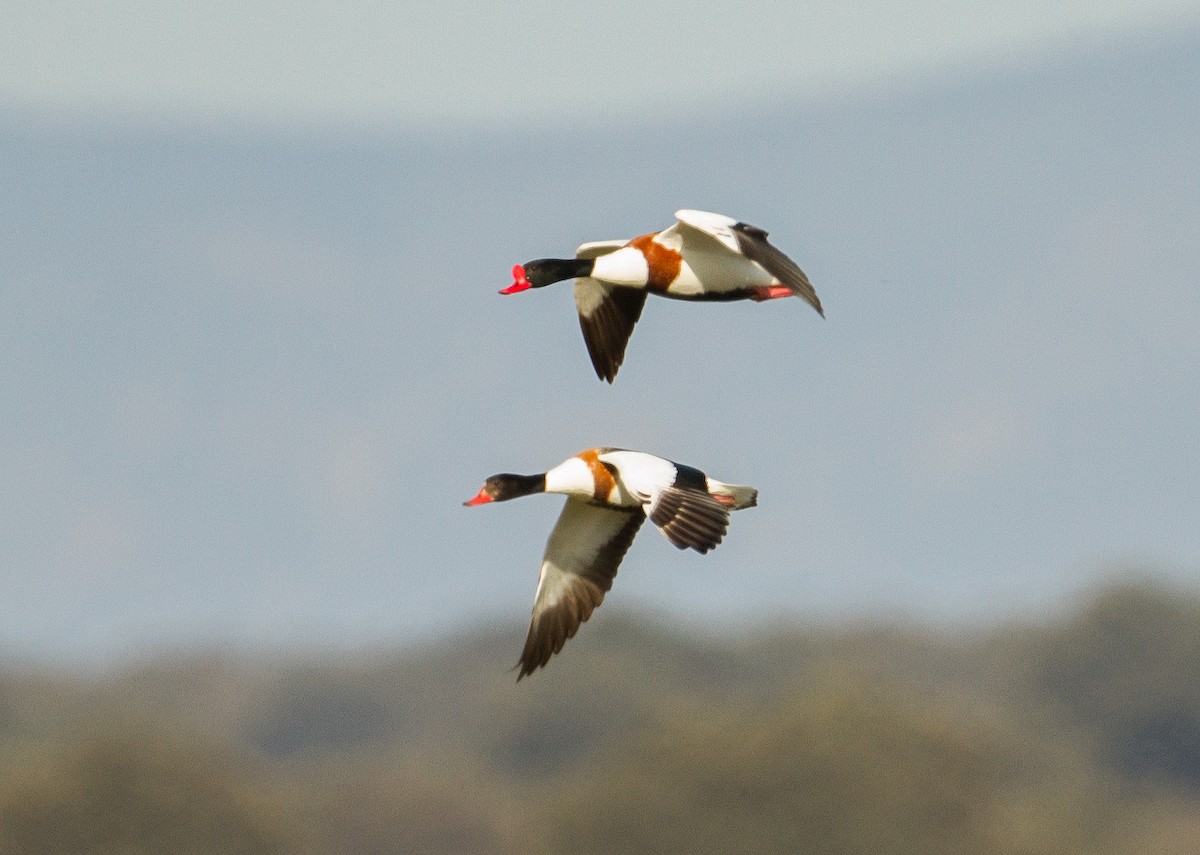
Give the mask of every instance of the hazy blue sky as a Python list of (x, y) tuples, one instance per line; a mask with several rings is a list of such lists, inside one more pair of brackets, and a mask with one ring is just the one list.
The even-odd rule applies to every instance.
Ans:
[(863, 86), (894, 85), (917, 72), (1013, 63), (1137, 28), (1164, 28), (1200, 19), (1197, 0), (1012, 0), (1003, 4), (936, 0), (869, 0), (850, 4), (780, 0), (750, 4), (610, 0), (601, 4), (561, 4), (553, 0), (409, 2), (205, 2), (169, 4), (114, 0), (73, 3), (7, 0), (0, 29), (0, 103), (37, 109), (279, 121), (460, 123), (524, 121), (544, 117), (589, 117), (594, 121), (667, 111), (677, 115), (731, 99), (762, 99), (786, 93), (825, 96)]
[[(674, 618), (734, 626), (776, 616), (884, 614), (967, 620), (1038, 612), (1115, 567), (1135, 564), (1192, 581), (1200, 574), (1200, 240), (1200, 6), (1194, 3), (944, 4), (768, 5), (707, 15), (699, 5), (606, 4), (603, 14), (530, 1), (482, 22), (473, 4), (428, 4), (402, 14), (394, 4), (107, 4), (5, 3), (0, 39), (0, 345), (0, 648), (79, 662), (190, 644), (355, 644), (424, 638), (498, 620), (522, 640), (542, 548), (561, 500), (544, 496), (475, 510), (460, 506), (494, 471), (538, 471), (591, 444), (644, 448), (761, 488), (761, 507), (735, 515), (728, 539), (707, 557), (679, 553), (649, 528), (637, 539), (603, 610), (650, 607)], [(511, 264), (665, 226), (680, 206), (722, 211), (763, 227), (812, 277), (829, 319), (794, 301), (709, 307), (650, 300), (614, 387), (597, 382), (585, 356), (568, 285), (500, 298)]]

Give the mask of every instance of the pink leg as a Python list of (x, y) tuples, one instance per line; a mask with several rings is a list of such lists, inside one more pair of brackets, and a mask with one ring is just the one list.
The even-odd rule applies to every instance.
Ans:
[(751, 297), (754, 301), (758, 302), (780, 298), (794, 296), (794, 292), (786, 286), (778, 284), (773, 284), (768, 286), (760, 286), (755, 288)]

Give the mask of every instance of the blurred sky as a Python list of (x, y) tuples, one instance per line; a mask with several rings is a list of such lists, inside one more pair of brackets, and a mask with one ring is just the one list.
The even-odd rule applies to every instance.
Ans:
[(931, 0), (873, 0), (851, 4), (769, 1), (734, 8), (726, 4), (618, 0), (575, 6), (544, 0), (486, 4), (457, 0), (436, 3), (356, 2), (199, 2), (179, 5), (113, 0), (69, 4), (8, 0), (0, 33), (0, 103), (25, 108), (224, 120), (446, 124), (516, 123), (562, 119), (684, 115), (717, 102), (766, 101), (783, 93), (822, 96), (883, 85), (941, 68), (1008, 64), (1137, 28), (1165, 28), (1200, 19), (1196, 0), (1013, 0), (1002, 5)]
[[(1191, 581), (1200, 565), (1200, 287), (1200, 102), (1200, 3), (760, 4), (744, 10), (695, 4), (513, 5), (352, 3), (164, 4), (5, 3), (0, 45), (0, 383), (8, 412), (0, 423), (0, 646), (13, 653), (76, 662), (113, 661), (183, 645), (320, 646), (415, 641), (497, 620), (522, 639), (542, 548), (561, 501), (543, 496), (478, 510), (460, 507), (489, 473), (539, 471), (592, 444), (643, 448), (761, 488), (761, 507), (736, 515), (723, 546), (705, 557), (678, 553), (648, 527), (636, 540), (604, 609), (640, 607), (704, 625), (737, 626), (784, 617), (883, 615), (957, 621), (1035, 614), (1115, 568), (1135, 565)], [(798, 301), (707, 307), (651, 300), (613, 388), (597, 382), (585, 356), (568, 285), (501, 299), (511, 264), (665, 226), (680, 206), (720, 211), (761, 226), (808, 271), (829, 314), (824, 322)]]

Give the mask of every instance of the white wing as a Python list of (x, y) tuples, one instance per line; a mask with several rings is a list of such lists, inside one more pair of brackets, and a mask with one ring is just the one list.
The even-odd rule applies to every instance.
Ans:
[(677, 470), (675, 464), (668, 460), (648, 453), (621, 449), (610, 449), (598, 454), (598, 460), (613, 467), (620, 486), (629, 496), (646, 505), (650, 504), (656, 495), (674, 484), (677, 476)]
[(594, 505), (571, 497), (566, 503), (546, 546), (526, 641), (518, 665), (518, 680), (546, 664), (577, 631), (582, 622), (586, 621), (611, 587), (619, 566), (645, 517), (639, 509), (617, 509)]
[[(733, 228), (738, 223), (735, 219), (719, 214), (695, 210), (683, 209), (675, 213), (678, 223), (668, 231), (674, 230), (682, 232), (679, 225), (701, 232), (718, 241), (731, 251), (740, 254), (741, 250)], [(687, 238), (685, 232), (680, 238), (686, 242)]]

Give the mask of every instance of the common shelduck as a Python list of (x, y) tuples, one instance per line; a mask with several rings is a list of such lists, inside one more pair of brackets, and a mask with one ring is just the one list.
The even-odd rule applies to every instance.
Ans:
[(610, 448), (593, 448), (581, 452), (544, 473), (533, 475), (500, 474), (489, 477), (476, 496), (464, 503), (467, 507), (539, 493), (561, 493), (569, 497), (545, 547), (527, 638), (518, 663), (518, 680), (547, 664), (599, 604), (610, 588), (620, 563), (643, 521), (648, 517), (674, 546), (704, 553), (718, 545), (727, 531), (730, 511), (756, 506), (757, 491), (754, 487), (727, 484), (714, 480), (699, 470), (646, 453)]
[(766, 300), (792, 296), (802, 297), (824, 318), (822, 305), (805, 273), (790, 259), (767, 241), (767, 231), (719, 214), (682, 209), (675, 214), (677, 222), (669, 228), (628, 240), (588, 242), (578, 247), (575, 259), (544, 258), (513, 266), (514, 283), (499, 292), (508, 295), (574, 278), (576, 303), (584, 339), (598, 377), (611, 383), (620, 367), (631, 332), (642, 311), (647, 293), (683, 300), (703, 301)]

